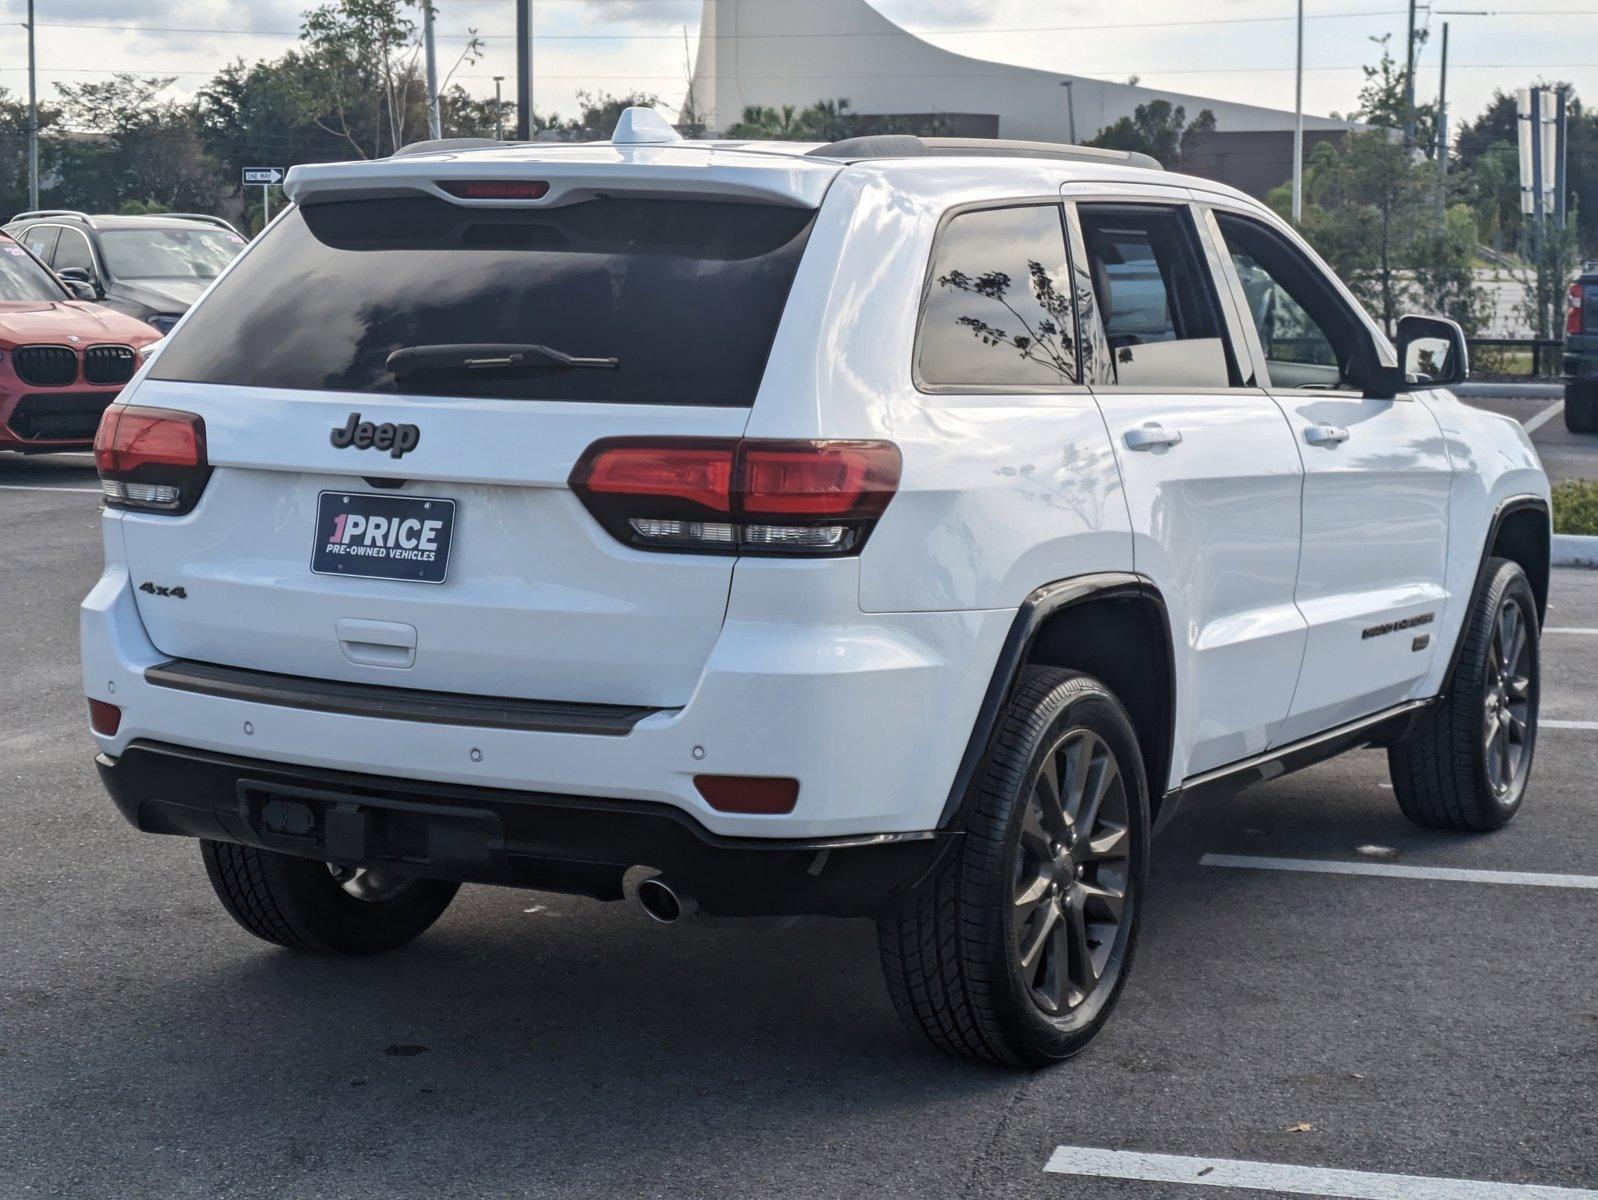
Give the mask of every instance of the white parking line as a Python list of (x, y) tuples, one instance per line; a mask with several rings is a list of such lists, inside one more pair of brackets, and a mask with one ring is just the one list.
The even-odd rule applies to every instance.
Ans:
[(1522, 886), (1555, 887), (1582, 890), (1598, 890), (1598, 876), (1418, 866), (1388, 863), (1298, 859), (1243, 855), (1205, 854), (1199, 862), (1203, 866), (1348, 875), (1355, 875)]
[(1059, 1146), (1043, 1170), (1058, 1174), (1179, 1184), (1365, 1200), (1596, 1200), (1598, 1191), (1566, 1187), (1413, 1176), (1235, 1160), (1216, 1159)]
[(1523, 424), (1524, 431), (1529, 435), (1562, 413), (1565, 408), (1565, 401), (1561, 400), (1554, 403)]
[(1598, 636), (1598, 628), (1564, 627), (1548, 627), (1543, 630), (1543, 634), (1578, 635)]
[(42, 485), (26, 485), (0, 484), (0, 490), (14, 490), (44, 492), (62, 492), (101, 495), (101, 489)]
[(1566, 720), (1539, 718), (1538, 723), (1538, 728), (1574, 730), (1598, 731), (1598, 721)]

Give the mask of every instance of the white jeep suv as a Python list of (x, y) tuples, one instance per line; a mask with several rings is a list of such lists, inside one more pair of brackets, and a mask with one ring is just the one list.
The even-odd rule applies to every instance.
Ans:
[(253, 935), (300, 950), (363, 955), (408, 943), (440, 916), (462, 880), (640, 901), (657, 917), (873, 916), (896, 1009), (943, 1050), (1013, 1064), (1042, 1064), (1077, 1052), (1102, 1025), (1126, 979), (1146, 895), (1150, 834), (1183, 804), (1357, 747), (1385, 745), (1403, 811), (1428, 827), (1491, 830), (1515, 815), (1531, 769), (1538, 705), (1538, 630), (1548, 587), (1549, 486), (1517, 423), (1463, 406), (1444, 387), (1466, 371), (1457, 325), (1409, 316), (1391, 343), (1290, 228), (1246, 195), (1127, 154), (1030, 144), (873, 137), (825, 146), (681, 141), (652, 113), (631, 112), (610, 143), (580, 146), (431, 143), (382, 161), (295, 168), (288, 209), (185, 318), (106, 416), (98, 438), (106, 568), (81, 611), (85, 683), (105, 786), (136, 828), (196, 838), (222, 904)]

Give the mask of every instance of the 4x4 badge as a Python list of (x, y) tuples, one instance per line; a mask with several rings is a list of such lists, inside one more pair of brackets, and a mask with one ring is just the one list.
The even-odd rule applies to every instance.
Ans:
[(388, 423), (378, 424), (362, 421), (359, 411), (350, 414), (346, 424), (331, 431), (331, 444), (336, 448), (376, 449), (389, 451), (392, 457), (397, 459), (419, 446), (420, 431), (417, 425)]

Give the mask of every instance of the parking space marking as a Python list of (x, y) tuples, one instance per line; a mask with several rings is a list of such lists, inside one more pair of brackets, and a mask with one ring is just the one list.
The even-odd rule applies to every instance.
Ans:
[(1529, 435), (1539, 429), (1545, 424), (1562, 414), (1565, 408), (1565, 400), (1559, 400), (1552, 404), (1534, 417), (1523, 424), (1524, 431)]
[(1548, 627), (1542, 631), (1545, 635), (1549, 634), (1572, 635), (1583, 635), (1598, 636), (1598, 628), (1564, 627)]
[(1556, 1186), (1403, 1175), (1237, 1160), (1220, 1159), (1058, 1146), (1044, 1168), (1048, 1173), (1153, 1182), (1365, 1200), (1598, 1200), (1598, 1191)]
[(1403, 865), (1390, 863), (1281, 858), (1245, 855), (1206, 854), (1199, 860), (1202, 866), (1347, 875), (1355, 875), (1522, 886), (1553, 887), (1583, 890), (1598, 890), (1598, 876)]
[(1538, 723), (1539, 729), (1547, 728), (1552, 729), (1575, 730), (1598, 731), (1598, 721), (1564, 720), (1539, 718)]
[(88, 488), (42, 485), (30, 485), (0, 484), (0, 490), (14, 490), (44, 492), (62, 492), (101, 495), (101, 488)]

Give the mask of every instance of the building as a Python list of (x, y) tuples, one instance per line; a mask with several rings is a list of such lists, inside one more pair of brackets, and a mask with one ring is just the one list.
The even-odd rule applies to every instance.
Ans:
[[(1048, 141), (1085, 141), (1142, 105), (1159, 98), (1184, 107), (1190, 121), (1206, 108), (1214, 112), (1218, 131), (1204, 140), (1185, 169), (1225, 181), (1259, 196), (1290, 178), (1294, 113), (971, 58), (933, 46), (889, 21), (865, 0), (705, 0), (690, 102), (707, 128), (718, 132), (736, 123), (745, 107), (805, 107), (823, 100), (847, 99), (856, 114), (896, 118), (914, 127), (934, 120), (951, 136), (1013, 138)], [(1351, 127), (1348, 122), (1305, 116), (1306, 151), (1318, 141), (1337, 138)]]

